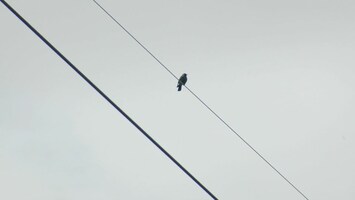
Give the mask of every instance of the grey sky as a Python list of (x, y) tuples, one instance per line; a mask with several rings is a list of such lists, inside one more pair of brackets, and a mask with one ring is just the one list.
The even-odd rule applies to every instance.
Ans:
[[(178, 76), (186, 72), (189, 78), (187, 85), (195, 92), (311, 199), (329, 200), (334, 199), (351, 200), (355, 198), (355, 136), (354, 118), (355, 108), (355, 63), (354, 59), (355, 47), (355, 3), (351, 1), (302, 0), (298, 1), (213, 1), (209, 0), (169, 1), (157, 0), (143, 1), (100, 0), (102, 4), (145, 45)], [(0, 5), (0, 191), (0, 199), (16, 200), (125, 199), (170, 199), (182, 200), (210, 199), (207, 195), (93, 90), (11, 13), (4, 6)], [(37, 0), (7, 0), (10, 4), (55, 46), (105, 92), (208, 188), (220, 199), (249, 199), (295, 200), (304, 198), (297, 193), (242, 142), (198, 102), (188, 91), (176, 92), (176, 80), (120, 29), (90, 0), (69, 1)]]

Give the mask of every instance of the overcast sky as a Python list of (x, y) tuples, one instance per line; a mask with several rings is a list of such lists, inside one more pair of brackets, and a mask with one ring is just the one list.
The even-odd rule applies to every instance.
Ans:
[[(188, 86), (307, 196), (312, 200), (355, 200), (355, 59), (355, 2), (348, 0), (267, 0), (237, 0), (233, 1), (193, 0), (172, 1), (168, 0), (99, 0), (101, 4), (129, 30), (177, 76), (188, 73)], [(4, 6), (0, 6), (0, 199), (13, 200), (90, 200), (145, 199), (197, 200), (212, 199), (165, 156), (122, 116), (87, 84)], [(250, 200), (299, 200), (303, 198), (189, 93), (184, 87), (181, 93), (176, 91), (176, 80), (109, 18), (90, 0), (7, 0), (12, 6), (110, 97), (213, 193), (220, 199), (233, 200), (237, 199)]]

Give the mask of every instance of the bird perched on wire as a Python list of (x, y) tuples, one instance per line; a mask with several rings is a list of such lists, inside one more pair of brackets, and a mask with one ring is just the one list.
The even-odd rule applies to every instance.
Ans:
[(178, 91), (181, 91), (183, 85), (185, 85), (187, 81), (187, 74), (185, 73), (183, 74), (182, 74), (178, 81), (177, 88), (178, 86)]

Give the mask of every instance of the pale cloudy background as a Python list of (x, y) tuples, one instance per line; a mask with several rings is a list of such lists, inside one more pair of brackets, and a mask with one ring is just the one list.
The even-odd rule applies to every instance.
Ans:
[[(185, 0), (180, 1), (160, 0), (99, 0), (106, 8), (177, 75), (188, 73), (188, 86), (204, 100), (312, 200), (355, 200), (355, 129), (354, 125), (355, 101), (355, 39), (355, 1), (315, 0), (268, 0), (239, 1)], [(76, 200), (159, 199), (186, 200), (211, 199), (207, 195), (93, 90), (9, 11), (1, 4), (0, 12), (0, 199), (13, 200)], [(90, 0), (31, 0), (7, 0), (10, 4), (105, 92), (208, 188), (220, 199), (275, 200), (297, 200), (303, 198), (212, 115), (186, 90), (176, 92), (176, 80), (168, 73), (116, 25)]]

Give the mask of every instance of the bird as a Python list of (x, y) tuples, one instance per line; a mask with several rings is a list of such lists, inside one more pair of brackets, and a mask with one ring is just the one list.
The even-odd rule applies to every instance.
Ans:
[(178, 91), (181, 91), (182, 87), (182, 85), (185, 85), (187, 81), (187, 74), (185, 73), (183, 73), (179, 79), (178, 81), (177, 88), (178, 86)]

